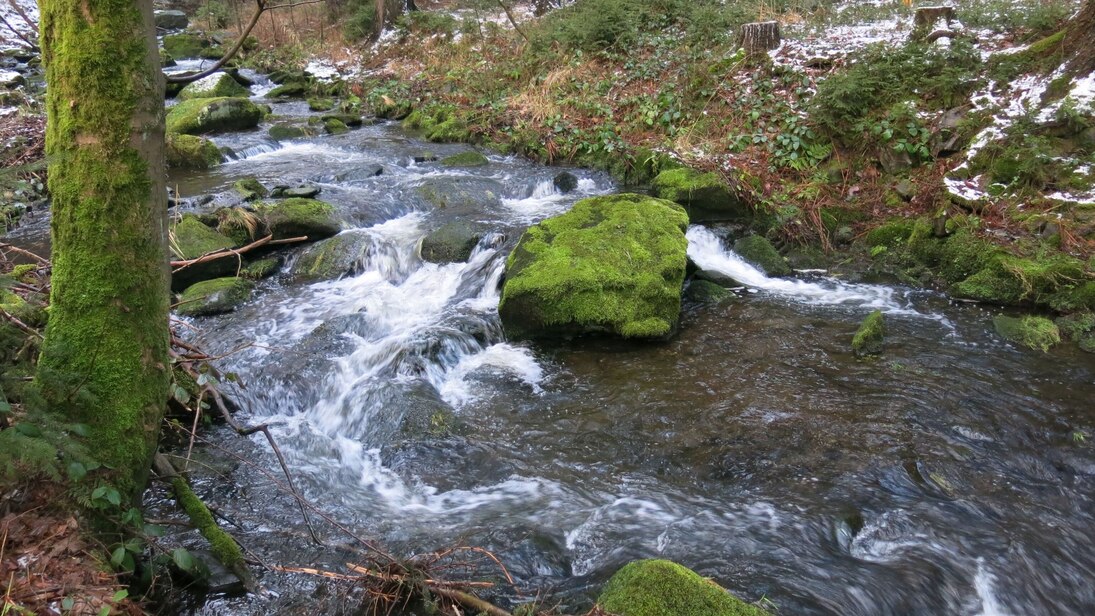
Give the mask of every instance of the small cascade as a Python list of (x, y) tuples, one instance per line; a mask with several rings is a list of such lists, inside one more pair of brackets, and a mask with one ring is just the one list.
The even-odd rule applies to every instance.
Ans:
[(507, 208), (519, 219), (525, 222), (532, 222), (545, 216), (561, 213), (567, 209), (576, 196), (580, 198), (607, 193), (610, 187), (606, 186), (599, 186), (594, 180), (587, 178), (579, 179), (578, 184), (575, 190), (567, 194), (562, 193), (554, 184), (553, 180), (549, 178), (521, 187), (520, 196), (502, 199), (502, 204)]
[(224, 162), (239, 161), (253, 158), (260, 155), (267, 154), (278, 151), (284, 147), (281, 143), (271, 140), (246, 147), (236, 151), (232, 151), (226, 155)]

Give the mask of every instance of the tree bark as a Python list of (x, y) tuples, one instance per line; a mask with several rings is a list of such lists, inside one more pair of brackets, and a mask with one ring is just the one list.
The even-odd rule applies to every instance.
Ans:
[(41, 0), (41, 44), (48, 86), (46, 147), (52, 208), (53, 269), (50, 314), (37, 377), (51, 411), (90, 427), (89, 446), (103, 464), (114, 469), (116, 485), (132, 493), (145, 482), (157, 439), (169, 382), (169, 280), (166, 195), (164, 175), (164, 84), (154, 32), (151, 0)]
[(778, 22), (770, 21), (744, 24), (741, 26), (740, 39), (740, 45), (749, 55), (760, 54), (779, 47), (781, 40), (780, 31)]
[(1095, 70), (1095, 0), (1087, 0), (1079, 11), (1068, 23), (1065, 30), (1064, 51), (1070, 58), (1067, 68), (1075, 75), (1080, 76), (1085, 75)]

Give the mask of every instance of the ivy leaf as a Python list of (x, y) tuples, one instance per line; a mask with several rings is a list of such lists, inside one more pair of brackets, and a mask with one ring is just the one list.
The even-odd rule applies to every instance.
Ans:
[(120, 568), (124, 562), (127, 552), (124, 546), (119, 546), (112, 551), (110, 559), (111, 564), (116, 568)]
[(195, 562), (191, 554), (185, 548), (176, 548), (172, 553), (172, 557), (175, 564), (183, 571), (191, 571), (195, 566)]
[(67, 468), (68, 476), (72, 481), (77, 482), (83, 479), (87, 474), (87, 470), (83, 463), (77, 462), (71, 462)]
[(112, 601), (116, 603), (122, 601), (128, 597), (128, 590), (124, 589), (120, 589), (112, 596)]
[(105, 496), (107, 501), (115, 506), (120, 506), (121, 500), (120, 494), (117, 489), (111, 488), (107, 488)]

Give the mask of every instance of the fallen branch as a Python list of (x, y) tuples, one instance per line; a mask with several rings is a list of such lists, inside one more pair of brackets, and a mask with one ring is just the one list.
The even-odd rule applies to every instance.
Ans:
[(12, 323), (17, 328), (29, 335), (35, 336), (40, 339), (44, 339), (43, 335), (33, 328), (29, 326), (13, 315), (12, 315), (2, 308), (0, 308), (0, 316)]
[(239, 257), (243, 254), (260, 247), (270, 245), (277, 245), (307, 241), (309, 237), (303, 236), (274, 240), (272, 234), (261, 239), (239, 248), (222, 249), (210, 252), (193, 259), (171, 261), (172, 273), (176, 273), (188, 267), (230, 256)]

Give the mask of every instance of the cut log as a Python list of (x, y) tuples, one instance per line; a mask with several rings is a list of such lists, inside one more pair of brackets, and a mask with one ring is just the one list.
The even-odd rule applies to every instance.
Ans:
[(933, 6), (917, 8), (914, 15), (914, 27), (910, 36), (911, 40), (923, 40), (927, 37), (931, 43), (942, 36), (931, 37), (935, 32), (950, 31), (952, 26), (957, 20), (954, 6)]
[(739, 44), (749, 55), (760, 54), (779, 47), (781, 40), (779, 23), (775, 21), (742, 24)]

